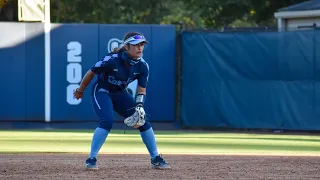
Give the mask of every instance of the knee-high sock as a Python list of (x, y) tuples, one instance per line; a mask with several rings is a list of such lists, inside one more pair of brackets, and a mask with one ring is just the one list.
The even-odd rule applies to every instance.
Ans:
[(140, 133), (141, 136), (143, 141), (147, 148), (151, 157), (152, 158), (156, 158), (154, 157), (158, 156), (158, 152), (155, 138), (153, 129), (151, 128), (148, 129), (148, 130), (141, 132)]
[(91, 149), (89, 157), (97, 157), (98, 153), (105, 141), (107, 137), (109, 132), (106, 130), (102, 128), (97, 127), (95, 131), (93, 136), (91, 145)]

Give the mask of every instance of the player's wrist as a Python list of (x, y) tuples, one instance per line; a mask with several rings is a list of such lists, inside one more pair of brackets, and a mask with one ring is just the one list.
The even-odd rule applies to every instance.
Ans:
[(85, 90), (80, 90), (78, 87), (76, 90), (77, 93), (83, 93), (84, 91)]
[(143, 107), (144, 106), (145, 98), (146, 100), (146, 95), (144, 94), (137, 94), (135, 98), (136, 107), (137, 106)]

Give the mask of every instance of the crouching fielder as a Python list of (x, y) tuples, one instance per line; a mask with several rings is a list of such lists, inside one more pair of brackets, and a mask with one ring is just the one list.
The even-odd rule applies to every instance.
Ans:
[[(144, 44), (149, 44), (142, 34), (135, 32), (129, 32), (124, 36), (123, 43), (123, 47), (107, 55), (96, 63), (85, 75), (83, 78), (79, 88), (74, 93), (74, 97), (78, 99), (83, 97), (84, 91), (95, 75), (98, 76), (97, 80), (93, 85), (91, 91), (91, 96), (93, 108), (99, 120), (99, 125), (96, 129), (93, 135), (90, 154), (86, 162), (86, 168), (93, 169), (97, 169), (97, 157), (98, 153), (105, 141), (112, 128), (113, 122), (113, 110), (123, 117), (125, 118), (124, 123), (129, 126), (139, 129), (141, 137), (150, 155), (151, 159), (150, 167), (154, 169), (170, 169), (170, 167), (158, 153), (157, 147), (152, 127), (149, 121), (146, 121), (146, 118), (143, 106), (146, 98), (146, 88), (148, 80), (149, 70), (148, 64), (141, 58), (144, 48)], [(127, 92), (127, 85), (137, 79), (138, 81), (138, 88), (136, 98), (134, 98)]]

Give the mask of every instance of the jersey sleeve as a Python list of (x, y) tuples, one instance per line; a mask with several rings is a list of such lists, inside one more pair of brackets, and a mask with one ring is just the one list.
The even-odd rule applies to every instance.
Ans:
[(90, 70), (95, 73), (98, 74), (104, 73), (109, 71), (111, 66), (110, 67), (110, 62), (109, 60), (113, 57), (111, 56), (106, 56), (100, 60), (93, 65)]
[(138, 79), (138, 85), (143, 88), (146, 88), (147, 86), (149, 75), (149, 67), (147, 63), (145, 61), (144, 63), (144, 67), (143, 65), (142, 71), (139, 78)]

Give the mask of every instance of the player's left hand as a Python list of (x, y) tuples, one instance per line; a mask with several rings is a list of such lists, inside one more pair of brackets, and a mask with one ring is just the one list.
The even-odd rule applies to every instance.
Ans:
[(124, 121), (125, 124), (130, 127), (137, 128), (138, 128), (144, 125), (145, 123), (146, 118), (146, 114), (144, 110), (143, 106), (137, 106), (135, 109), (135, 113), (131, 116), (127, 117)]
[(83, 97), (83, 91), (78, 91), (80, 90), (76, 89), (73, 94), (74, 96), (77, 100)]

